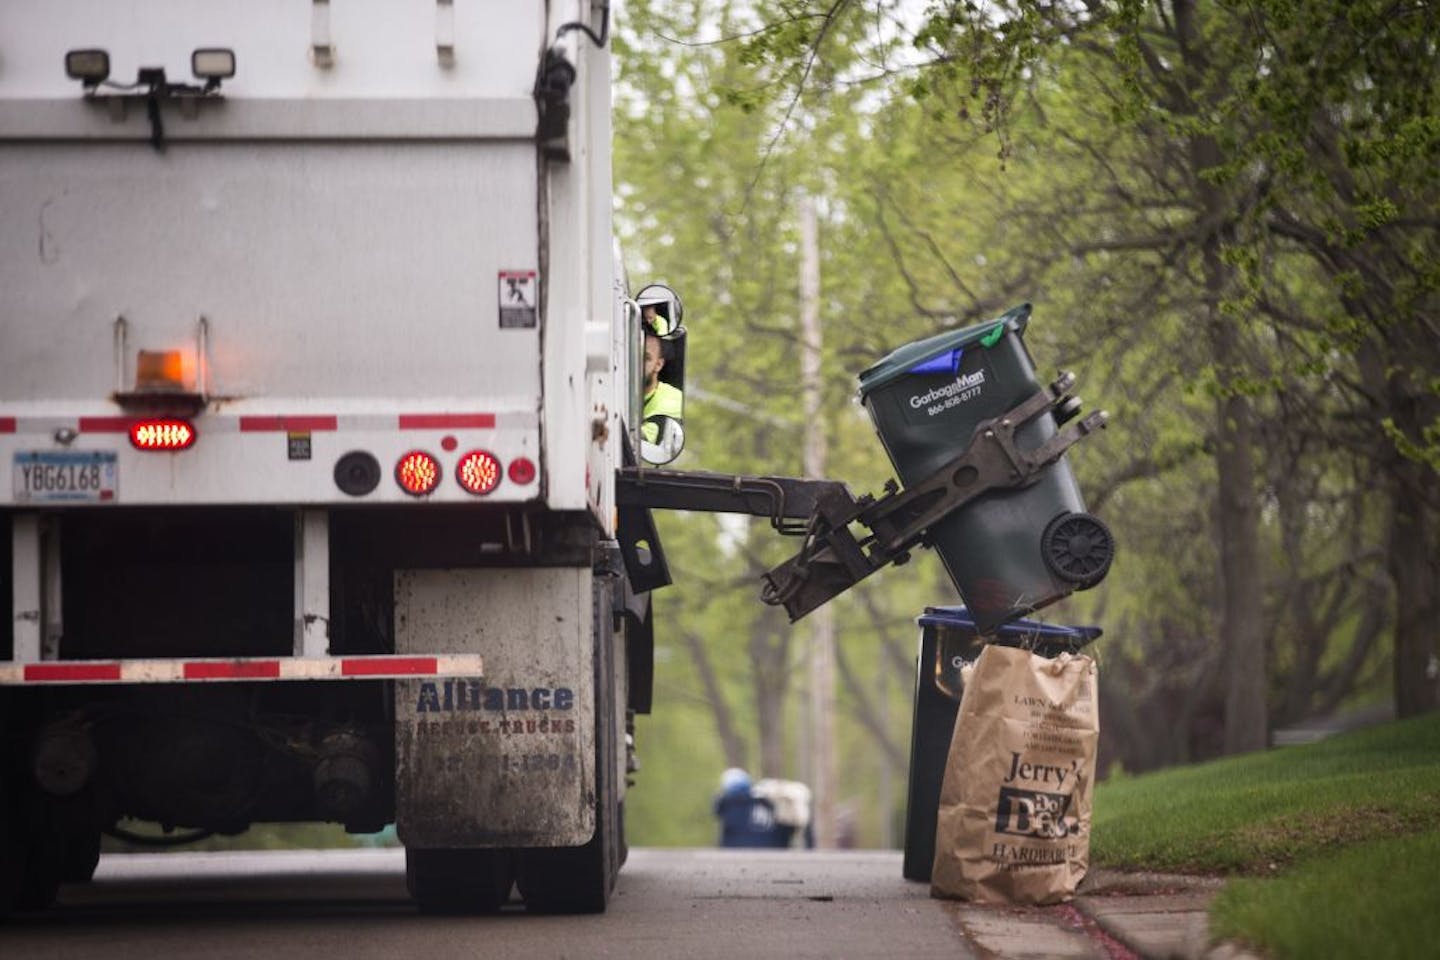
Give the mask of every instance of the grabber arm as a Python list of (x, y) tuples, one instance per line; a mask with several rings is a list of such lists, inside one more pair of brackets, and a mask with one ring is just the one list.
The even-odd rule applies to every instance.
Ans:
[[(1107, 414), (1100, 410), (1066, 426), (1038, 448), (1021, 450), (1014, 441), (1017, 430), (1050, 410), (1062, 425), (1078, 415), (1079, 400), (1068, 395), (1076, 377), (1067, 372), (1004, 414), (977, 424), (965, 449), (932, 474), (901, 492), (892, 481), (882, 499), (862, 498), (851, 511), (819, 509), (810, 519), (804, 544), (796, 554), (763, 576), (762, 601), (785, 607), (792, 623), (885, 565), (907, 561), (909, 550), (922, 541), (928, 528), (986, 492), (1031, 485), (1073, 445), (1106, 425)], [(851, 527), (863, 528), (857, 537)]]
[[(988, 491), (1030, 485), (1071, 446), (1105, 425), (1107, 416), (1102, 410), (1068, 425), (1039, 447), (1024, 451), (1015, 444), (1015, 432), (1045, 412), (1053, 412), (1058, 423), (1065, 424), (1078, 415), (1079, 401), (1067, 393), (1075, 384), (1074, 374), (1067, 373), (1002, 415), (977, 425), (965, 449), (928, 477), (903, 491), (891, 480), (883, 497), (854, 497), (843, 483), (832, 480), (660, 470), (628, 465), (617, 474), (616, 503), (622, 515), (654, 509), (724, 512), (767, 517), (778, 532), (805, 538), (799, 552), (763, 576), (761, 599), (768, 604), (785, 606), (792, 623), (889, 563), (903, 563), (929, 527)], [(643, 555), (647, 535), (638, 525), (621, 524), (621, 546), (629, 567), (631, 554)], [(648, 583), (639, 563), (630, 571), (634, 582)], [(644, 588), (664, 584), (657, 580)]]
[(842, 482), (831, 480), (770, 476), (749, 476), (657, 469), (630, 464), (617, 472), (615, 498), (619, 519), (617, 537), (632, 588), (640, 593), (670, 584), (669, 573), (658, 550), (659, 538), (650, 514), (651, 509), (730, 513), (766, 517), (781, 535), (804, 535), (814, 515), (853, 512), (857, 502)]

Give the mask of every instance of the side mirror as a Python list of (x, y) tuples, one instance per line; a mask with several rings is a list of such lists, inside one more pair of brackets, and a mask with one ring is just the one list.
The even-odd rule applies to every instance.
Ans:
[(684, 446), (685, 434), (680, 420), (664, 415), (655, 415), (642, 422), (640, 453), (642, 460), (653, 465), (663, 465), (671, 462), (678, 457)]
[(684, 373), (687, 332), (683, 322), (683, 304), (674, 290), (664, 284), (649, 284), (636, 295), (635, 302), (640, 311), (642, 389), (641, 402), (640, 453), (642, 461), (654, 465), (668, 464), (678, 457), (684, 446)]

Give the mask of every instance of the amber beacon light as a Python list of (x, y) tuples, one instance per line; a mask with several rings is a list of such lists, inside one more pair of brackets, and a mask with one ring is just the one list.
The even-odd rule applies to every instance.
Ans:
[(168, 418), (138, 420), (129, 428), (129, 440), (135, 448), (142, 451), (164, 452), (184, 450), (193, 445), (197, 437), (196, 429), (186, 420)]

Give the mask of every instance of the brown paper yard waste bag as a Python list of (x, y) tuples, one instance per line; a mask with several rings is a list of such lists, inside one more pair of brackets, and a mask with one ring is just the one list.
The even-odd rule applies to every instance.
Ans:
[(1092, 657), (1066, 654), (1052, 660), (1023, 650), (990, 644), (984, 647), (965, 684), (941, 789), (931, 892), (934, 897), (1022, 904), (1050, 904), (1069, 900), (1088, 869), (1090, 817), (1098, 736), (1097, 674)]

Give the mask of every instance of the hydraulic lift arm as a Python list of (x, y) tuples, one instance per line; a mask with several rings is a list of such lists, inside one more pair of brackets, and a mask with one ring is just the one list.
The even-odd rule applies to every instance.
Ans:
[[(1068, 395), (1076, 377), (1066, 372), (1046, 388), (1039, 390), (1004, 414), (977, 424), (966, 447), (937, 471), (902, 492), (892, 479), (880, 499), (868, 494), (856, 498), (842, 482), (828, 480), (656, 470), (633, 466), (621, 469), (615, 494), (620, 510), (651, 508), (735, 513), (767, 517), (778, 532), (805, 538), (796, 554), (763, 576), (762, 601), (785, 607), (792, 623), (888, 564), (906, 562), (910, 549), (924, 541), (927, 528), (988, 491), (1026, 486), (1036, 481), (1044, 468), (1056, 462), (1068, 448), (1104, 426), (1108, 415), (1100, 410), (1064, 427), (1040, 447), (1022, 451), (1014, 439), (1021, 426), (1052, 410), (1061, 425), (1078, 415), (1078, 401)], [(628, 551), (622, 530), (622, 551)]]

